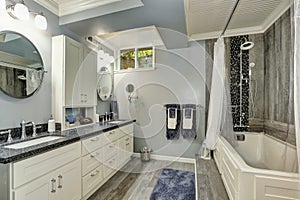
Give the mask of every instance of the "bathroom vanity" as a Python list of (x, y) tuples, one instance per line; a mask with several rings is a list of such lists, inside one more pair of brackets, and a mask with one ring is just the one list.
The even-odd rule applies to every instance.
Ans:
[[(133, 151), (133, 120), (126, 120), (113, 123), (95, 124), (79, 128), (54, 133), (58, 137), (51, 141), (24, 147), (17, 145), (5, 144), (0, 147), (0, 175), (1, 181), (0, 186), (1, 200), (33, 200), (70, 199), (75, 200), (86, 199), (98, 189), (129, 161)], [(40, 137), (49, 136), (46, 134)]]

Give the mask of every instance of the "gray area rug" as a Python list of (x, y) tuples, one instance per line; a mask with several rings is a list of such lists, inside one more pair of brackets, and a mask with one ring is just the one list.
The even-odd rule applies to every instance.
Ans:
[(193, 172), (178, 170), (170, 169), (166, 168), (162, 170), (162, 171), (151, 194), (150, 200), (194, 200), (196, 199), (195, 188), (195, 175)]

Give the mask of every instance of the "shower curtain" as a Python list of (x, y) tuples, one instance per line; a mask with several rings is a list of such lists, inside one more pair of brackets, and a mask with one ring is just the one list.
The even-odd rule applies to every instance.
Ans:
[(226, 107), (223, 102), (226, 102), (225, 83), (225, 49), (224, 40), (221, 36), (214, 45), (214, 58), (212, 78), (210, 96), (209, 109), (207, 127), (206, 138), (203, 144), (206, 149), (213, 150), (215, 146), (219, 133), (220, 134), (222, 126), (224, 122), (225, 111)]
[(295, 125), (296, 143), (297, 147), (298, 165), (299, 173), (300, 171), (300, 66), (299, 68), (300, 62), (300, 0), (295, 0), (294, 3), (294, 67), (294, 97), (295, 117)]

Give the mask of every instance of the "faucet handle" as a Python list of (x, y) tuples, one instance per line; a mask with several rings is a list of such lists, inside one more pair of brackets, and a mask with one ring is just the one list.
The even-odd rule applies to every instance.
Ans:
[(9, 143), (13, 141), (12, 137), (11, 136), (11, 130), (9, 129), (10, 130), (0, 132), (0, 135), (8, 134), (7, 142), (9, 142)]

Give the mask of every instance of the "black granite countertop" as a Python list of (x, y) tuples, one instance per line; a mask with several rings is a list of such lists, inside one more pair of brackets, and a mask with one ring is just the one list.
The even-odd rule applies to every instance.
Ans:
[[(30, 146), (25, 148), (13, 149), (4, 147), (9, 144), (5, 143), (0, 145), (0, 163), (5, 164), (12, 162), (14, 162), (49, 151), (75, 142), (85, 138), (100, 134), (117, 128), (123, 126), (133, 123), (136, 120), (119, 120), (122, 122), (115, 124), (107, 123), (103, 123), (88, 125), (68, 130), (62, 131), (58, 131), (52, 134), (46, 133), (40, 133), (37, 137), (33, 138), (27, 138), (26, 141), (28, 140), (35, 139), (47, 136), (62, 136), (62, 138), (55, 140), (35, 145)], [(17, 142), (9, 143), (10, 144), (19, 143)]]

